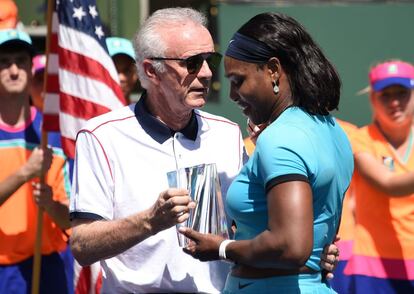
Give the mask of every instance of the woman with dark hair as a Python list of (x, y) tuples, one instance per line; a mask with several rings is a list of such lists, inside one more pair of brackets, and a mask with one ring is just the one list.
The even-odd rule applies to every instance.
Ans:
[(227, 279), (224, 293), (242, 292), (247, 293), (327, 293), (334, 292), (321, 276), (320, 258), (323, 247), (334, 240), (341, 214), (342, 200), (350, 182), (353, 170), (353, 159), (350, 144), (344, 132), (329, 112), (337, 108), (340, 94), (340, 80), (335, 69), (302, 26), (292, 18), (278, 13), (263, 13), (254, 17), (241, 27), (229, 43), (225, 59), (225, 72), (231, 84), (230, 98), (240, 106), (244, 114), (256, 125), (268, 124), (257, 138), (257, 145), (249, 160), (229, 188), (226, 201), (229, 215), (235, 220), (237, 227), (234, 240), (225, 240), (218, 236), (198, 233), (188, 228), (179, 230), (193, 241), (183, 250), (199, 260), (227, 259), (235, 263)]

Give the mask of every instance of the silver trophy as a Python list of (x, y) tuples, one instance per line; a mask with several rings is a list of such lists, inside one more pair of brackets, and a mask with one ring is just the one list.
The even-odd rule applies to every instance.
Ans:
[(183, 168), (167, 173), (168, 182), (170, 187), (186, 188), (196, 205), (194, 209), (190, 211), (190, 217), (184, 222), (176, 225), (179, 247), (185, 247), (189, 241), (186, 237), (178, 232), (178, 227), (183, 226), (188, 227), (201, 233), (209, 233), (221, 236), (229, 240), (229, 232), (223, 202), (219, 178), (218, 175), (216, 165), (214, 164), (203, 164), (191, 167)]

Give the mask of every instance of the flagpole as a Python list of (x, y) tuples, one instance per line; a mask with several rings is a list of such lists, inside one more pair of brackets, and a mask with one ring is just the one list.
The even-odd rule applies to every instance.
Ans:
[[(41, 263), (41, 256), (42, 258), (41, 251), (42, 242), (43, 224), (43, 212), (44, 214), (43, 208), (38, 207), (37, 217), (36, 238), (34, 250), (33, 266), (32, 277), (32, 285), (31, 294), (39, 294), (40, 283)], [(42, 130), (41, 145), (42, 149), (47, 146), (47, 132)], [(42, 174), (40, 178), (40, 182), (43, 183), (45, 182), (45, 174)]]
[[(35, 241), (33, 262), (32, 279), (32, 283), (31, 294), (38, 294), (40, 287), (41, 261), (42, 234), (43, 232), (43, 208), (38, 207), (37, 218), (36, 237)], [(48, 0), (47, 3), (48, 10), (47, 11), (47, 25), (46, 48), (46, 65), (44, 73), (43, 93), (46, 93), (47, 87), (47, 82), (48, 68), (50, 48), (50, 40), (52, 32), (52, 16), (54, 8), (54, 0)], [(48, 142), (48, 134), (42, 127), (41, 140), (40, 144), (42, 149), (47, 148)], [(40, 176), (40, 182), (45, 183), (46, 172)]]

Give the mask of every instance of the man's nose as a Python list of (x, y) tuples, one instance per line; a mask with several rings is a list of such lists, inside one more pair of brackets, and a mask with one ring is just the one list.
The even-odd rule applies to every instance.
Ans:
[(206, 60), (204, 60), (201, 68), (198, 74), (198, 77), (202, 77), (204, 78), (211, 79), (213, 74), (212, 71), (209, 66)]
[(15, 62), (12, 62), (9, 67), (9, 71), (10, 71), (12, 75), (17, 75), (19, 70), (19, 68)]
[(118, 76), (120, 81), (125, 81), (126, 79), (126, 75), (122, 72), (118, 72)]

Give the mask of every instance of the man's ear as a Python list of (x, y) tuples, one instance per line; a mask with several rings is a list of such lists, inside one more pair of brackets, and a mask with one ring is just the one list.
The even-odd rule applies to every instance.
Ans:
[(149, 80), (156, 81), (157, 81), (157, 84), (159, 80), (159, 76), (157, 72), (150, 61), (146, 60), (144, 60), (142, 64), (143, 66), (144, 72), (147, 76)]

